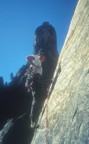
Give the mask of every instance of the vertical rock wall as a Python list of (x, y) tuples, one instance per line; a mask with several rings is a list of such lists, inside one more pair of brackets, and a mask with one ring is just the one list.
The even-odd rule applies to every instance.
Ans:
[(33, 139), (32, 144), (44, 144), (48, 142), (50, 144), (89, 144), (89, 0), (79, 0), (73, 17), (70, 26), (69, 31), (62, 50), (59, 58), (58, 65), (55, 73), (55, 77), (57, 72), (60, 66), (61, 71), (59, 71), (55, 86), (48, 102), (48, 112), (46, 109), (43, 116), (40, 122), (40, 126), (39, 128), (34, 135)]

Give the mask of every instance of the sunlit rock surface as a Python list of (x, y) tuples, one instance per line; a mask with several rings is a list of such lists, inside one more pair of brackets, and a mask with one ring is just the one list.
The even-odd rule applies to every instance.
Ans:
[(39, 121), (40, 126), (38, 130), (35, 132), (32, 144), (46, 144), (44, 143), (51, 144), (89, 144), (89, 0), (79, 0), (73, 17), (70, 26), (68, 34), (61, 52), (59, 59), (58, 64), (55, 75), (56, 76), (57, 71), (60, 66), (60, 71), (59, 71), (57, 80), (51, 95), (48, 102), (48, 112), (46, 109), (42, 117)]

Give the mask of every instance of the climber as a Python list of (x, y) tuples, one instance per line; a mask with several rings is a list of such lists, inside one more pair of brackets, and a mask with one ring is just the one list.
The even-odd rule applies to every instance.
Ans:
[(29, 91), (30, 91), (30, 87), (32, 87), (34, 91), (35, 89), (35, 83), (36, 85), (38, 81), (39, 84), (42, 74), (42, 65), (41, 65), (44, 60), (45, 60), (45, 55), (44, 57), (43, 53), (40, 53), (40, 54), (32, 56), (27, 56), (26, 59), (29, 65), (29, 67), (25, 74), (27, 77), (26, 81), (25, 86), (28, 90)]
[(27, 77), (26, 81), (25, 86), (28, 90), (28, 92), (31, 92), (32, 96), (32, 100), (31, 111), (30, 115), (31, 123), (31, 127), (34, 127), (35, 125), (36, 124), (32, 121), (33, 117), (33, 114), (34, 106), (36, 102), (35, 97), (35, 90), (37, 85), (41, 82), (42, 72), (42, 61), (43, 63), (45, 59), (45, 55), (44, 57), (43, 53), (40, 53), (40, 54), (32, 56), (27, 56), (26, 59), (29, 64), (29, 67), (26, 73), (25, 74)]

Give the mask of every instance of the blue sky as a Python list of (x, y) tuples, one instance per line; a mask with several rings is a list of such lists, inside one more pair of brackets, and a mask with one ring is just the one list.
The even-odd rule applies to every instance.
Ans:
[(57, 44), (59, 54), (64, 42), (69, 26), (78, 0), (30, 0), (1, 0), (0, 3), (0, 76), (3, 76), (5, 82), (9, 82), (10, 80), (10, 73), (13, 72), (14, 76), (16, 73), (23, 64), (26, 64), (25, 57), (25, 56), (29, 55), (33, 53), (33, 49), (34, 33), (35, 29), (44, 22), (47, 21), (54, 26), (57, 34)]

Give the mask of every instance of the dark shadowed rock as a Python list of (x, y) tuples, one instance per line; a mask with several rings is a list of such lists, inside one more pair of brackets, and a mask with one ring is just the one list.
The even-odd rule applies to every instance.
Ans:
[(57, 39), (56, 35), (55, 28), (47, 22), (44, 22), (43, 24), (36, 29), (35, 33), (34, 48), (34, 52), (35, 54), (39, 53), (40, 50), (44, 52), (46, 55), (52, 56), (54, 56), (52, 57), (57, 56), (58, 52), (57, 54)]

